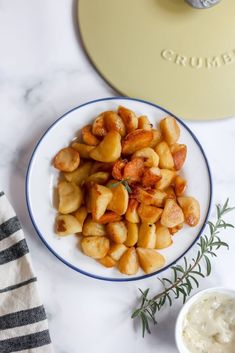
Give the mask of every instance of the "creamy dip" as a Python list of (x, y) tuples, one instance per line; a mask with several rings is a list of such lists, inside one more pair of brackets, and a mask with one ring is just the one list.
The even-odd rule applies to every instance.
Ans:
[(235, 353), (235, 298), (232, 297), (226, 294), (211, 292), (203, 295), (191, 306), (184, 319), (183, 324), (183, 341), (188, 350), (192, 353)]

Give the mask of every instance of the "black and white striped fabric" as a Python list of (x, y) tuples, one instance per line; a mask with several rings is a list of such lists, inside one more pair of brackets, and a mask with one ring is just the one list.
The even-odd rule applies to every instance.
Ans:
[(13, 352), (30, 353), (51, 353), (52, 349), (45, 310), (39, 298), (37, 290), (37, 280), (33, 273), (30, 258), (29, 252), (25, 238), (18, 219), (14, 211), (3, 192), (0, 192), (0, 353), (9, 353)]

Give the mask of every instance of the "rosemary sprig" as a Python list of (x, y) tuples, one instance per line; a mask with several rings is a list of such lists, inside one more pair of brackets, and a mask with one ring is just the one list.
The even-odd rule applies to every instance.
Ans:
[[(143, 291), (139, 289), (141, 293), (141, 302), (140, 307), (135, 310), (132, 315), (132, 319), (139, 318), (142, 325), (142, 334), (144, 338), (146, 331), (151, 334), (150, 327), (150, 323), (157, 324), (156, 315), (163, 307), (167, 302), (171, 306), (173, 303), (173, 299), (183, 298), (183, 304), (195, 286), (199, 287), (198, 277), (202, 277), (203, 278), (210, 275), (211, 271), (211, 264), (210, 257), (217, 257), (216, 252), (219, 248), (224, 247), (229, 248), (228, 244), (222, 241), (219, 237), (220, 231), (227, 228), (235, 228), (232, 224), (227, 223), (223, 218), (227, 213), (231, 212), (234, 208), (228, 207), (229, 200), (227, 199), (223, 206), (218, 205), (216, 206), (217, 214), (217, 219), (215, 223), (208, 221), (209, 231), (209, 236), (205, 235), (201, 236), (197, 244), (199, 248), (196, 257), (192, 259), (190, 264), (184, 256), (182, 265), (173, 265), (171, 268), (173, 279), (166, 278), (158, 279), (161, 283), (163, 287), (162, 291), (151, 298), (148, 297), (149, 289)], [(205, 270), (202, 269), (201, 264), (204, 260), (206, 266)]]
[(123, 179), (117, 182), (110, 185), (109, 187), (113, 188), (119, 185), (120, 184), (124, 185), (124, 186), (128, 192), (128, 193), (132, 193), (132, 190), (128, 182), (130, 179), (131, 178), (126, 178), (128, 179)]

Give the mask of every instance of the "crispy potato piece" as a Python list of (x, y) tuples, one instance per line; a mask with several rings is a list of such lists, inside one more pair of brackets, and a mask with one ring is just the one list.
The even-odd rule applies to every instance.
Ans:
[(72, 148), (76, 150), (79, 154), (81, 158), (88, 159), (90, 158), (90, 153), (95, 147), (96, 146), (91, 146), (84, 144), (76, 142), (72, 143)]
[(138, 260), (137, 256), (136, 251), (134, 247), (130, 248), (128, 248), (128, 250), (124, 253), (119, 261), (118, 267), (120, 272), (127, 275), (133, 275), (138, 272), (139, 266)]
[(102, 113), (97, 117), (93, 123), (92, 127), (92, 131), (93, 135), (100, 137), (102, 137), (106, 136), (107, 132), (107, 130), (105, 126), (104, 117), (105, 112), (103, 113)]
[(160, 126), (162, 133), (163, 136), (166, 142), (170, 145), (171, 145), (177, 142), (180, 136), (180, 129), (178, 124), (175, 118), (169, 116), (160, 121)]
[(90, 174), (93, 174), (97, 172), (107, 172), (111, 173), (113, 168), (114, 163), (108, 163), (95, 161), (92, 165), (92, 166)]
[(172, 199), (176, 200), (177, 198), (175, 192), (175, 190), (173, 186), (169, 186), (166, 190), (165, 188), (166, 198), (168, 199)]
[(128, 180), (129, 184), (130, 183), (140, 182), (144, 171), (144, 163), (143, 159), (139, 158), (135, 158), (133, 159), (125, 165), (123, 174), (123, 178)]
[(138, 247), (146, 248), (150, 248), (154, 249), (156, 245), (156, 228), (155, 224), (144, 222), (140, 225), (138, 241), (137, 243)]
[(116, 261), (112, 259), (109, 255), (106, 255), (105, 257), (97, 261), (101, 262), (99, 263), (108, 268), (111, 268), (115, 266), (116, 265)]
[(173, 182), (176, 176), (176, 172), (171, 170), (165, 169), (161, 169), (161, 175), (162, 177), (156, 184), (157, 189), (162, 190), (160, 191), (164, 190), (170, 186)]
[(140, 116), (138, 119), (138, 129), (151, 130), (152, 130), (152, 125), (149, 120), (147, 116)]
[(143, 129), (138, 129), (130, 133), (123, 139), (122, 146), (122, 153), (125, 155), (130, 155), (142, 148), (147, 147), (148, 147), (153, 137), (153, 135), (152, 131), (148, 131)]
[(172, 239), (171, 234), (168, 228), (167, 228), (163, 226), (158, 222), (156, 225), (156, 249), (163, 249), (169, 247), (172, 243)]
[(90, 237), (84, 237), (81, 241), (81, 247), (83, 251), (86, 255), (95, 259), (101, 259), (106, 256), (109, 250), (110, 246), (110, 241), (106, 237), (100, 236), (94, 236)]
[(185, 219), (185, 221), (188, 225), (192, 227), (196, 226), (199, 222), (200, 218), (200, 206), (197, 200), (193, 197), (179, 197), (178, 200), (178, 202), (183, 211)]
[(127, 237), (127, 229), (124, 222), (120, 221), (118, 222), (114, 222), (107, 224), (106, 229), (108, 235), (110, 239), (116, 243), (120, 244), (125, 242)]
[(83, 225), (88, 213), (86, 207), (83, 206), (81, 207), (73, 214), (77, 220), (78, 220), (82, 227), (83, 227)]
[(58, 215), (56, 219), (56, 233), (61, 236), (64, 236), (73, 234), (81, 232), (82, 228), (82, 226), (80, 222), (72, 215), (66, 215), (68, 214), (64, 215)]
[(162, 209), (151, 205), (145, 205), (142, 202), (138, 208), (138, 213), (140, 217), (142, 222), (152, 223), (156, 223), (160, 218), (163, 211)]
[(162, 208), (164, 206), (165, 200), (167, 197), (167, 196), (166, 192), (154, 189), (155, 190), (150, 190), (149, 192), (152, 196), (152, 200), (153, 200), (151, 204), (158, 207)]
[(143, 186), (146, 187), (154, 187), (156, 184), (161, 178), (161, 172), (159, 168), (155, 167), (151, 167), (151, 168), (146, 169), (141, 180)]
[(90, 196), (91, 200), (91, 208), (92, 216), (93, 220), (97, 220), (102, 216), (103, 216), (106, 210), (108, 205), (112, 198), (112, 193), (109, 188), (106, 187), (98, 184), (93, 183), (91, 186)]
[(85, 221), (82, 230), (82, 232), (84, 236), (104, 236), (107, 234), (106, 230), (105, 225), (98, 223), (94, 221), (93, 221), (91, 217), (88, 217)]
[(90, 173), (92, 165), (92, 163), (90, 162), (85, 162), (84, 164), (78, 167), (75, 171), (71, 172), (63, 173), (66, 180), (70, 182), (73, 182), (79, 185), (82, 185), (88, 177)]
[(137, 201), (146, 205), (153, 205), (158, 207), (162, 207), (166, 196), (166, 193), (162, 191), (158, 190), (149, 190), (147, 191), (138, 186), (132, 188), (132, 192), (131, 197), (137, 200)]
[(147, 249), (139, 247), (138, 249), (137, 247), (137, 252), (141, 268), (145, 271), (144, 272), (148, 274), (153, 272), (156, 271), (164, 266), (165, 262), (165, 258), (159, 253), (156, 250), (152, 249)]
[(186, 189), (187, 185), (187, 181), (180, 176), (178, 176), (180, 175), (176, 176), (175, 181), (175, 192), (177, 197), (182, 196), (184, 193)]
[(156, 147), (155, 150), (157, 153), (159, 157), (159, 167), (165, 169), (172, 169), (174, 168), (174, 164), (173, 157), (172, 157), (170, 149), (168, 145), (165, 141), (161, 141)]
[(170, 228), (169, 229), (170, 234), (173, 235), (182, 229), (184, 225), (184, 223), (182, 223), (174, 227)]
[(112, 193), (112, 198), (107, 207), (107, 209), (113, 211), (119, 215), (121, 215), (125, 214), (128, 206), (128, 202), (129, 198), (128, 192), (123, 184), (119, 184), (116, 186), (111, 186), (117, 181), (110, 181), (107, 185), (108, 189), (109, 187)]
[(97, 222), (101, 224), (106, 224), (112, 222), (119, 221), (121, 220), (121, 216), (116, 213), (112, 211), (106, 211), (104, 215), (99, 218)]
[(186, 159), (187, 153), (187, 146), (183, 144), (175, 144), (170, 147), (172, 148), (170, 148), (174, 163), (174, 166), (176, 170), (180, 170), (182, 167)]
[(138, 239), (138, 225), (136, 223), (132, 223), (127, 221), (126, 223), (127, 231), (127, 237), (125, 242), (124, 243), (127, 247), (131, 247), (135, 245), (137, 243)]
[(94, 148), (90, 153), (90, 157), (94, 159), (95, 160), (102, 162), (113, 162), (117, 160), (121, 155), (121, 137), (119, 133), (115, 131), (111, 131), (107, 133), (107, 134), (97, 147)]
[(112, 111), (106, 111), (103, 116), (106, 129), (109, 131), (117, 131), (123, 138), (126, 134), (126, 128), (124, 123), (122, 119), (116, 112)]
[(176, 202), (175, 200), (171, 199), (167, 199), (165, 203), (165, 205), (161, 218), (161, 224), (166, 227), (169, 228), (171, 228), (176, 226), (184, 222), (184, 215), (182, 210)]
[(78, 168), (80, 161), (80, 156), (78, 152), (74, 149), (70, 147), (67, 147), (62, 149), (56, 154), (55, 158), (54, 156), (53, 164), (55, 168), (65, 172), (71, 172)]
[(71, 213), (75, 211), (81, 206), (83, 199), (83, 195), (82, 191), (80, 187), (74, 183), (70, 183), (66, 181), (60, 181), (58, 185), (59, 205), (58, 209), (60, 213), (65, 214)]
[(139, 158), (143, 158), (144, 162), (144, 166), (149, 167), (158, 167), (159, 161), (159, 157), (157, 153), (151, 148), (150, 147), (146, 147), (141, 149), (140, 149), (137, 151), (132, 155), (132, 159), (139, 157)]
[(127, 248), (124, 244), (113, 244), (110, 248), (110, 249), (108, 253), (111, 258), (115, 261), (119, 261), (123, 254), (126, 252)]
[(162, 140), (162, 136), (160, 130), (154, 129), (152, 129), (153, 137), (149, 145), (149, 147), (153, 148), (156, 147), (157, 144)]
[(112, 176), (117, 180), (121, 180), (125, 177), (123, 175), (124, 171), (124, 168), (128, 162), (129, 161), (125, 159), (123, 160), (118, 160), (114, 163), (112, 171)]
[(121, 118), (126, 128), (126, 132), (129, 133), (138, 128), (138, 119), (133, 111), (130, 110), (122, 106), (121, 105), (118, 109), (118, 114)]
[(108, 181), (109, 177), (109, 173), (107, 172), (97, 172), (93, 174), (92, 174), (87, 178), (87, 182), (91, 182), (91, 181), (96, 183), (99, 184), (104, 184)]
[(82, 128), (82, 138), (84, 143), (88, 145), (94, 146), (98, 145), (100, 141), (97, 137), (92, 134), (92, 125), (87, 125)]
[(125, 216), (126, 220), (132, 223), (139, 223), (140, 221), (140, 219), (137, 211), (139, 204), (137, 200), (133, 199), (129, 199), (129, 202), (127, 210), (125, 214)]

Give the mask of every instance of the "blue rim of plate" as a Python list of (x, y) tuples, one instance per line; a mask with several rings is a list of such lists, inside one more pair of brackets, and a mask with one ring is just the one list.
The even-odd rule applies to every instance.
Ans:
[[(156, 104), (140, 99), (119, 96), (117, 97), (108, 97), (90, 101), (80, 105), (72, 109), (64, 114), (55, 121), (45, 132), (39, 140), (36, 145), (34, 149), (30, 158), (26, 174), (25, 188), (26, 196), (26, 202), (30, 218), (33, 225), (39, 237), (46, 247), (63, 263), (75, 271), (92, 278), (106, 281), (117, 282), (124, 282), (135, 281), (145, 279), (156, 275), (166, 270), (180, 260), (195, 244), (201, 235), (205, 228), (207, 223), (211, 208), (213, 189), (212, 183), (212, 179), (210, 167), (206, 156), (204, 151), (200, 143), (197, 138), (191, 130), (183, 121), (167, 110)], [(34, 219), (29, 199), (29, 181), (31, 168), (34, 158), (36, 152), (38, 147), (41, 143), (47, 134), (58, 122), (64, 118), (69, 114), (74, 111), (84, 106), (92, 104), (103, 101), (108, 101), (111, 100), (121, 100), (134, 101), (141, 102), (159, 109), (169, 115), (173, 116), (188, 131), (198, 146), (204, 158), (207, 168), (209, 179), (210, 188), (210, 192), (209, 203), (206, 215), (205, 220), (197, 236), (189, 247), (174, 261), (165, 267), (159, 270), (152, 273), (143, 275), (136, 277), (131, 277), (119, 278), (105, 277), (101, 276), (90, 273), (78, 268), (64, 259), (51, 248), (44, 238), (43, 234), (40, 231)]]

